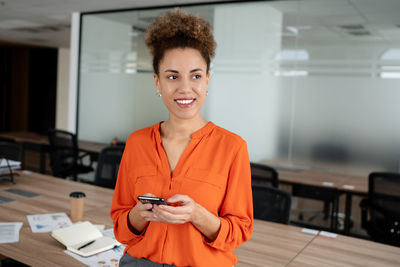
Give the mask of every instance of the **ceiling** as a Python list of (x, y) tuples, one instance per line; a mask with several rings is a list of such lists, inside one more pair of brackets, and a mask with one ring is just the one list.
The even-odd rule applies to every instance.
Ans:
[(196, 3), (216, 2), (218, 0), (0, 0), (0, 41), (54, 47), (70, 47), (70, 24), (72, 12), (82, 12), (121, 9), (142, 7)]
[[(294, 0), (290, 1), (272, 1), (268, 3), (283, 13), (283, 26), (282, 37), (288, 42), (294, 38), (300, 42), (317, 44), (323, 42), (330, 44), (349, 42), (372, 42), (383, 43), (394, 46), (400, 46), (400, 0)], [(69, 47), (71, 13), (77, 11), (82, 12), (166, 5), (174, 5), (194, 3), (218, 2), (214, 0), (72, 0), (0, 0), (0, 40), (10, 42), (55, 47)]]

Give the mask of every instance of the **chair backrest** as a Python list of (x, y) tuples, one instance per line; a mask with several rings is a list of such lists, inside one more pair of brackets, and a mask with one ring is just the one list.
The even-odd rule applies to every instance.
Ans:
[(22, 147), (18, 144), (14, 142), (2, 142), (1, 140), (0, 145), (0, 158), (3, 158), (11, 160), (18, 161), (22, 162), (22, 155), (23, 155), (22, 151)]
[(379, 196), (380, 197), (395, 198), (400, 198), (400, 173), (377, 172), (372, 172), (369, 176), (369, 197), (372, 198)]
[(285, 224), (289, 224), (291, 204), (291, 196), (286, 192), (279, 189), (263, 185), (252, 185), (253, 202), (254, 218), (259, 219)]
[[(400, 218), (400, 173), (374, 172), (369, 175), (369, 190), (368, 195), (369, 201), (375, 208), (380, 210), (394, 217)], [(372, 219), (381, 212), (374, 212), (372, 209), (370, 214)]]
[(251, 169), (252, 186), (253, 185), (268, 185), (277, 188), (279, 182), (278, 175), (277, 171), (273, 168), (269, 166), (256, 163), (250, 163)]
[(70, 169), (74, 169), (77, 163), (78, 157), (78, 151), (77, 138), (75, 134), (66, 131), (54, 129), (51, 129), (49, 132), (50, 154), (51, 164), (53, 175), (58, 176), (66, 170)]
[(306, 198), (317, 200), (326, 201), (332, 201), (336, 200), (339, 196), (339, 191), (335, 188), (321, 187), (308, 185), (298, 184), (294, 184), (292, 187), (292, 194), (293, 196)]
[(374, 172), (369, 175), (368, 209), (369, 211), (369, 223), (363, 222), (364, 225), (369, 225), (368, 232), (372, 237), (376, 241), (396, 246), (400, 246), (400, 173)]
[(110, 188), (114, 188), (116, 181), (119, 169), (120, 162), (123, 154), (124, 148), (123, 146), (113, 146), (111, 147), (107, 147), (102, 150), (100, 154), (98, 159), (98, 163), (95, 176), (95, 184), (101, 186)]

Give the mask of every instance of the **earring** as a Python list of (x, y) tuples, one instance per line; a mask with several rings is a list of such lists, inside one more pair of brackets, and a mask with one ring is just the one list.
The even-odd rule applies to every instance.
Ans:
[(161, 97), (162, 95), (160, 91), (156, 91), (156, 96)]
[(206, 92), (206, 96), (208, 96), (208, 89)]

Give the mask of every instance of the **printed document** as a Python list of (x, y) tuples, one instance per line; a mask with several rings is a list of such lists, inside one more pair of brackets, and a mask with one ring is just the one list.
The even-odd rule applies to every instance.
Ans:
[(49, 232), (50, 232), (56, 229), (67, 227), (72, 225), (72, 223), (66, 213), (52, 213), (50, 214), (43, 214), (29, 215), (27, 216), (32, 232), (36, 233)]
[(23, 224), (22, 222), (14, 222), (6, 223), (2, 222), (1, 224), (0, 222), (0, 244), (9, 243), (14, 243), (19, 241), (19, 233), (21, 228)]

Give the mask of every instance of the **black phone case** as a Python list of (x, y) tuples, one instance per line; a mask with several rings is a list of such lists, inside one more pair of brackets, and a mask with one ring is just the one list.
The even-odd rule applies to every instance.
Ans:
[(141, 196), (137, 196), (138, 200), (142, 203), (145, 204), (149, 203), (157, 205), (169, 205), (163, 198), (153, 197)]

